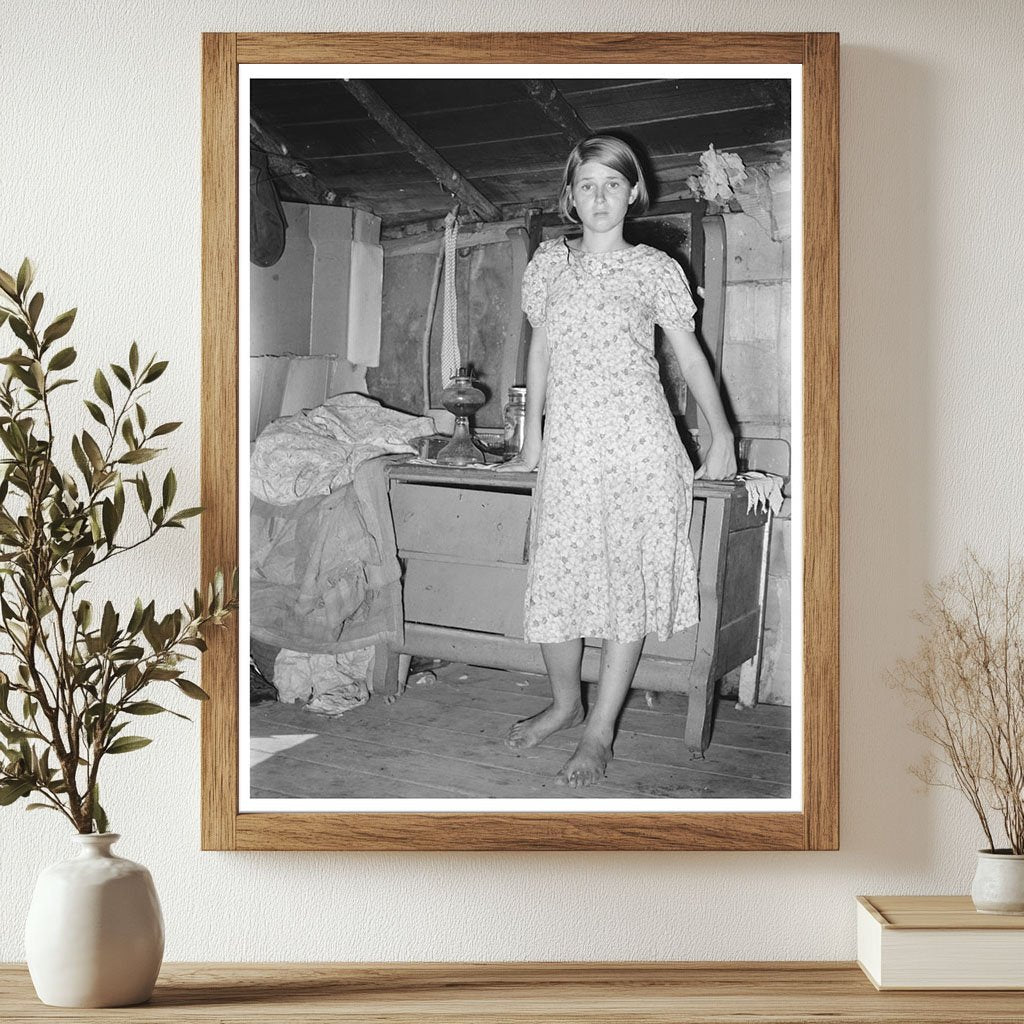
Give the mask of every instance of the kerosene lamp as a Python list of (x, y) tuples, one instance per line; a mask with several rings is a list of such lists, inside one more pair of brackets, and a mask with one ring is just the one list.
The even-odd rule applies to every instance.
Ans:
[(459, 466), (478, 464), (485, 461), (484, 455), (474, 442), (470, 430), (469, 419), (487, 400), (480, 388), (475, 387), (468, 367), (460, 367), (442, 393), (442, 405), (456, 417), (451, 441), (437, 454), (436, 464)]

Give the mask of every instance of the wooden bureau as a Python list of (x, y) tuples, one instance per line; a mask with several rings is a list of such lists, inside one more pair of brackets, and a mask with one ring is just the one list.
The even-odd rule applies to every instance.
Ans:
[[(389, 493), (399, 557), (403, 566), (404, 646), (377, 647), (374, 692), (395, 695), (399, 690), (398, 655), (405, 653), (504, 669), (544, 673), (540, 647), (523, 641), (523, 608), (534, 473), (504, 473), (394, 461), (389, 468)], [(696, 481), (690, 539), (698, 565), (701, 623), (662, 642), (649, 636), (633, 685), (647, 690), (685, 692), (689, 699), (684, 741), (693, 752), (702, 753), (710, 742), (715, 681), (758, 655), (769, 517), (765, 512), (747, 511), (747, 490), (740, 482)], [(583, 679), (595, 682), (599, 670), (600, 640), (587, 640), (583, 664)]]

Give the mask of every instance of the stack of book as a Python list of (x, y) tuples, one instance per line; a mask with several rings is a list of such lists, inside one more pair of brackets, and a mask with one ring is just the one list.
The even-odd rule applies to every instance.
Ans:
[(858, 962), (877, 989), (1024, 989), (1024, 915), (994, 915), (977, 913), (969, 896), (858, 896), (857, 920)]

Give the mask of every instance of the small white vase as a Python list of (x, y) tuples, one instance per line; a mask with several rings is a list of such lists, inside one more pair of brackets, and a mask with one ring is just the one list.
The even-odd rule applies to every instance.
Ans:
[(40, 872), (26, 923), (26, 959), (39, 1000), (48, 1005), (70, 1007), (112, 1007), (134, 1005), (150, 998), (162, 963), (164, 936), (162, 914), (151, 876), (145, 867), (114, 855), (110, 848), (120, 837), (114, 833), (73, 836), (81, 846), (80, 856), (52, 865)]
[(1007, 850), (994, 851), (978, 851), (978, 864), (971, 891), (971, 895), (976, 909), (982, 913), (1024, 915), (1024, 854), (1014, 854)]

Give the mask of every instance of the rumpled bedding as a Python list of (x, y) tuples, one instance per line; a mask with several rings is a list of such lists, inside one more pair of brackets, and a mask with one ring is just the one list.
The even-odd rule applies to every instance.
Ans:
[(368, 459), (390, 453), (416, 453), (409, 441), (414, 437), (434, 432), (434, 422), (428, 417), (417, 417), (386, 408), (365, 395), (350, 393), (332, 397), (321, 406), (276, 420), (267, 425), (257, 438), (250, 456), (250, 489), (253, 497), (272, 505), (289, 506), (312, 496), (330, 494), (342, 485), (351, 482), (359, 465)]
[(364, 648), (385, 640), (399, 645), (404, 640), (400, 573), (387, 494), (386, 461), (378, 456), (391, 452), (414, 452), (408, 439), (434, 430), (433, 421), (389, 410), (363, 395), (340, 395), (317, 408), (275, 421), (257, 437), (251, 459), (250, 572), (250, 632), (254, 638), (283, 649), (310, 654), (334, 654)]

